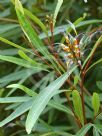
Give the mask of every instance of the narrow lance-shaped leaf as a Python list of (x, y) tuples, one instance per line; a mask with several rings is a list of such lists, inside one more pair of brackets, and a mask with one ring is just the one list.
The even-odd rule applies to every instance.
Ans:
[(15, 0), (16, 9), (18, 9), (24, 16), (24, 12), (21, 2), (19, 0)]
[[(98, 131), (98, 133), (101, 135), (98, 135), (98, 136), (101, 136), (102, 135), (102, 125), (101, 124), (94, 124), (94, 126), (93, 127)], [(97, 136), (97, 135), (96, 136)]]
[[(20, 89), (30, 96), (34, 96), (33, 97), (38, 95), (36, 94), (38, 93), (36, 93), (32, 90), (23, 85), (17, 84), (10, 84), (12, 85), (8, 85), (7, 88), (16, 88)], [(71, 92), (71, 90), (59, 90), (55, 91), (55, 92), (54, 96), (55, 95), (65, 92)]]
[(93, 136), (100, 136), (100, 135), (96, 127), (93, 127)]
[(22, 50), (33, 54), (32, 52), (25, 48), (21, 46), (10, 41), (2, 37), (0, 37), (0, 41), (1, 41), (14, 47)]
[(32, 64), (38, 64), (38, 63), (29, 57), (21, 50), (19, 50), (18, 53), (20, 56), (22, 58), (26, 60)]
[(85, 135), (90, 129), (90, 128), (94, 125), (90, 123), (86, 125), (79, 130), (75, 136), (85, 136)]
[[(31, 24), (27, 19), (24, 13), (24, 11), (20, 1), (19, 0), (15, 0), (15, 8), (17, 15), (19, 21), (22, 29), (29, 41), (32, 45), (32, 46), (38, 50), (42, 55), (44, 55), (45, 58), (51, 62), (54, 68), (56, 68), (56, 70), (60, 72), (57, 66), (56, 65), (56, 61), (52, 61), (54, 60), (54, 58), (48, 50), (44, 45), (43, 43), (39, 38), (37, 34), (31, 25)], [(19, 9), (19, 5), (20, 3), (20, 7)]]
[(45, 33), (48, 38), (48, 33), (46, 28), (44, 24), (41, 22), (39, 18), (38, 18), (28, 10), (26, 9), (24, 9), (24, 13), (31, 19), (35, 22), (34, 23), (38, 24)]
[(0, 103), (14, 103), (21, 102), (25, 102), (31, 99), (31, 97), (27, 97), (26, 95), (26, 97), (24, 96), (22, 97), (8, 97), (0, 98)]
[(102, 62), (102, 58), (98, 60), (91, 65), (87, 70), (88, 71), (96, 65)]
[(96, 116), (98, 114), (100, 105), (100, 99), (98, 94), (97, 93), (93, 93), (92, 100), (92, 104), (94, 111), (94, 116)]
[[(76, 28), (84, 19), (84, 16), (79, 18), (73, 23), (74, 26), (73, 26), (75, 30), (75, 26)], [(64, 28), (68, 34), (69, 33), (70, 33), (72, 29), (71, 25), (67, 25), (66, 28)], [(64, 43), (65, 39), (65, 38), (64, 36), (61, 40), (61, 43)]]
[(19, 50), (18, 53), (20, 56), (22, 58), (27, 61), (29, 62), (27, 63), (31, 63), (29, 64), (36, 66), (40, 68), (40, 67), (44, 68), (48, 68), (50, 66), (47, 66), (41, 63), (36, 62), (34, 59), (32, 59), (28, 56), (21, 50)]
[(59, 89), (65, 81), (73, 71), (76, 67), (75, 67), (70, 71), (68, 72), (70, 73), (65, 73), (65, 74), (61, 76), (50, 84), (50, 85), (40, 92), (40, 94), (35, 98), (31, 108), (28, 114), (26, 122), (26, 130), (28, 134), (30, 134), (33, 127), (40, 115), (48, 103), (51, 98), (55, 93), (55, 91)]
[[(102, 20), (97, 20), (99, 19), (95, 20), (89, 20), (83, 21), (84, 17), (81, 17), (75, 21), (74, 24), (76, 28), (80, 28), (80, 27), (92, 24), (101, 23), (102, 21)], [(65, 31), (66, 29), (68, 33), (69, 32), (73, 29), (71, 29), (69, 24), (66, 25), (62, 25), (57, 27), (55, 27), (54, 32), (54, 36), (61, 33), (63, 29)], [(42, 39), (46, 38), (46, 37), (45, 33), (42, 33), (38, 36)], [(65, 41), (65, 40), (64, 36), (61, 41), (61, 43)], [(48, 35), (51, 36), (51, 32), (49, 31), (48, 30)]]
[(47, 69), (47, 66), (45, 65), (38, 65), (40, 64), (36, 62), (36, 65), (32, 64), (25, 60), (15, 57), (10, 56), (6, 56), (0, 55), (0, 60), (2, 60), (10, 62), (24, 67), (29, 68), (36, 70), (43, 70), (47, 71), (46, 67)]
[[(6, 118), (2, 121), (0, 123), (0, 127), (1, 127), (8, 123), (17, 117), (21, 115), (30, 109), (32, 105), (32, 103), (36, 96), (37, 98), (38, 94), (34, 92), (32, 92), (34, 91), (28, 88), (23, 85), (14, 84), (7, 87), (12, 88), (13, 87), (14, 88), (18, 88), (22, 90), (30, 96), (32, 96), (34, 97), (30, 99), (32, 100), (27, 100), (29, 101), (22, 103), (18, 108), (17, 107), (13, 113), (12, 113)], [(54, 104), (56, 105), (53, 105), (53, 101), (51, 100), (52, 101), (48, 102), (48, 105), (52, 107), (62, 111), (71, 115), (73, 115), (73, 113), (69, 110), (71, 109), (69, 109), (63, 105), (55, 103)], [(61, 92), (59, 90), (55, 90), (53, 95), (55, 95)], [(71, 74), (74, 69), (71, 69), (73, 70), (69, 72), (69, 76)], [(9, 96), (8, 100), (10, 98)], [(56, 80), (55, 81), (56, 83)], [(46, 88), (45, 89), (46, 91)], [(12, 100), (11, 101), (12, 103)]]
[(53, 21), (55, 26), (56, 19), (61, 6), (63, 2), (63, 0), (58, 0), (56, 8), (54, 14), (54, 20)]
[(77, 32), (74, 24), (68, 20), (67, 21), (70, 25), (70, 26), (74, 31), (77, 36)]
[(84, 62), (82, 67), (84, 68), (85, 65), (90, 58), (93, 54), (97, 48), (98, 46), (102, 41), (102, 36), (100, 36), (100, 37), (96, 42), (93, 48)]
[(6, 87), (9, 88), (19, 88), (20, 89), (30, 96), (36, 96), (37, 94), (32, 90), (28, 88), (23, 85), (17, 84), (13, 84)]
[(13, 113), (12, 113), (6, 118), (2, 121), (0, 123), (0, 127), (1, 127), (8, 123), (17, 117), (21, 115), (27, 111), (28, 111), (31, 106), (32, 102), (32, 99), (23, 103), (17, 108), (16, 109)]
[(37, 70), (32, 70), (28, 69), (30, 70), (24, 69), (23, 70), (17, 71), (15, 71), (7, 75), (0, 78), (0, 83), (2, 84), (6, 84), (4, 85), (11, 83), (9, 82), (20, 80), (26, 77), (28, 77), (32, 75), (33, 74), (40, 72), (40, 70), (35, 69)]
[(78, 91), (77, 90), (73, 90), (72, 95), (73, 102), (75, 113), (79, 119), (82, 125), (84, 125), (84, 120), (82, 107), (82, 103), (80, 95)]
[(57, 102), (57, 101), (52, 100), (47, 104), (53, 108), (57, 109), (71, 115), (74, 116), (71, 110), (67, 107)]

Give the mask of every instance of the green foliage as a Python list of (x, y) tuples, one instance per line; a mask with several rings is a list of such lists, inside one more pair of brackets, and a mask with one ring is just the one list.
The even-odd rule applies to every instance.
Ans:
[(47, 30), (45, 26), (40, 20), (40, 19), (35, 16), (34, 17), (34, 13), (33, 15), (29, 10), (25, 9), (24, 10), (25, 14), (31, 19), (32, 19), (33, 22), (34, 20), (34, 24), (35, 23), (39, 26), (40, 26), (43, 32), (45, 32), (46, 36), (48, 36), (48, 34)]
[(9, 41), (6, 39), (2, 37), (0, 37), (0, 41), (4, 42), (5, 43), (15, 47), (24, 51), (29, 52), (29, 50), (25, 48), (23, 48), (23, 47), (16, 44), (10, 41)]
[(99, 89), (102, 90), (102, 81), (97, 81), (96, 83)]
[(83, 67), (84, 67), (87, 62), (90, 58), (97, 48), (97, 47), (102, 41), (102, 36), (100, 36), (100, 37), (95, 44), (92, 50), (84, 62)]
[(73, 90), (72, 95), (73, 103), (76, 116), (78, 117), (82, 125), (84, 125), (84, 120), (82, 107), (82, 103), (80, 95), (78, 91), (77, 90)]
[(97, 115), (99, 111), (100, 103), (99, 95), (97, 93), (93, 93), (92, 100), (92, 104), (94, 111), (94, 116), (98, 116)]
[[(30, 68), (35, 70), (45, 70), (46, 71), (46, 66), (43, 66), (44, 65), (38, 64), (37, 62), (32, 64), (32, 63), (28, 63), (28, 61), (25, 61), (26, 60), (20, 59), (21, 58), (11, 57), (11, 56), (3, 56), (3, 55), (0, 55), (0, 60), (4, 60), (4, 61), (7, 61), (21, 66), (23, 66), (27, 68)], [(45, 67), (45, 68), (44, 67)], [(44, 68), (44, 69), (43, 69)]]
[[(54, 1), (42, 0), (4, 0), (0, 2), (0, 116), (0, 136), (72, 136), (102, 136), (102, 127), (101, 123), (102, 117), (101, 109), (102, 95), (102, 46), (101, 47), (102, 39), (102, 30), (101, 26), (102, 20), (102, 4), (101, 0), (95, 0), (91, 1), (87, 0), (81, 0), (77, 1), (73, 0), (58, 0)], [(73, 49), (69, 52), (65, 51), (65, 48), (61, 48), (61, 43), (63, 43), (68, 50), (69, 46)], [(74, 57), (73, 59), (69, 57), (71, 52)], [(97, 89), (97, 92), (92, 92)], [(93, 109), (94, 111), (94, 118), (93, 115)], [(81, 55), (78, 55), (79, 51)], [(77, 47), (78, 43), (79, 50)]]
[(51, 62), (56, 69), (58, 69), (54, 63), (52, 59), (53, 58), (46, 48), (45, 47), (43, 43), (38, 37), (36, 33), (29, 22), (26, 18), (22, 11), (23, 9), (24, 8), (19, 9), (18, 6), (19, 2), (21, 4), (18, 0), (15, 0), (15, 7), (18, 18), (22, 29), (27, 37), (29, 41), (32, 45), (32, 46), (36, 47), (37, 50), (41, 53), (50, 61), (51, 61)]
[(94, 125), (90, 123), (86, 125), (80, 129), (80, 131), (74, 136), (85, 136), (85, 135), (90, 129), (90, 128)]
[(58, 13), (59, 13), (60, 8), (63, 3), (63, 0), (58, 0), (56, 8), (54, 12), (54, 18), (53, 16), (54, 21), (53, 19), (54, 25), (55, 25)]
[(74, 86), (76, 86), (79, 80), (79, 76), (77, 74), (74, 78)]
[(67, 73), (66, 73), (56, 80), (49, 85), (48, 87), (41, 91), (41, 93), (36, 98), (32, 104), (32, 106), (28, 114), (26, 122), (26, 130), (28, 134), (30, 134), (33, 127), (38, 118), (45, 107), (51, 98), (55, 93), (56, 89), (57, 91), (69, 76), (73, 70), (71, 72)]
[(37, 94), (30, 89), (22, 85), (16, 84), (12, 84), (6, 87), (9, 88), (19, 88), (20, 89), (30, 96), (35, 96)]

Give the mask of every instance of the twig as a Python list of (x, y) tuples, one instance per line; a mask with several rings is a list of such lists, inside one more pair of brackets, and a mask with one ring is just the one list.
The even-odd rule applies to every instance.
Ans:
[(0, 22), (1, 21), (11, 22), (18, 23), (18, 21), (13, 19), (5, 18), (0, 18)]

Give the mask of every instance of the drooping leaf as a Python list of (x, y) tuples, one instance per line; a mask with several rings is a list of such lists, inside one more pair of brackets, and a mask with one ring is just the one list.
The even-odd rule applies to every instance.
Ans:
[(0, 37), (0, 41), (1, 41), (14, 47), (22, 50), (28, 52), (32, 53), (32, 52), (25, 48), (10, 41), (2, 37)]
[(28, 88), (23, 85), (17, 84), (13, 84), (6, 87), (9, 88), (19, 88), (20, 89), (30, 96), (36, 96), (37, 94), (32, 90)]
[(48, 103), (51, 98), (52, 98), (55, 93), (55, 91), (59, 89), (65, 81), (73, 71), (75, 68), (75, 66), (69, 73), (65, 73), (65, 74), (61, 76), (50, 84), (50, 85), (40, 92), (40, 93), (36, 98), (33, 103), (31, 108), (28, 114), (26, 122), (26, 130), (28, 134), (30, 134), (33, 127), (40, 115)]
[[(39, 64), (36, 63), (36, 65), (32, 65), (32, 64), (22, 59), (10, 56), (6, 56), (0, 55), (0, 60), (2, 60), (10, 62), (24, 67), (33, 69), (36, 70), (34, 69), (39, 70), (44, 70), (47, 68), (42, 68), (44, 67), (40, 65), (39, 67)], [(48, 66), (43, 66), (46, 67)]]
[[(22, 84), (26, 81), (27, 78), (29, 78), (29, 75), (25, 76), (24, 78), (17, 82), (17, 84), (21, 85)], [(10, 94), (12, 94), (18, 89), (16, 88), (12, 88), (8, 93), (6, 96), (8, 97), (12, 95)], [(35, 71), (35, 73), (36, 73), (36, 72)]]

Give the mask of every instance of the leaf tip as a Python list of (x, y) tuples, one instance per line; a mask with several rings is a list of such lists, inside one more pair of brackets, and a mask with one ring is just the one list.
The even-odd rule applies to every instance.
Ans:
[(31, 133), (31, 130), (27, 127), (26, 126), (26, 131), (28, 135)]
[(21, 3), (19, 0), (15, 0), (15, 8), (18, 10), (24, 15), (24, 11)]

